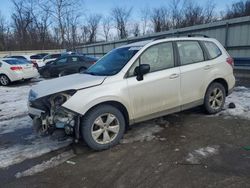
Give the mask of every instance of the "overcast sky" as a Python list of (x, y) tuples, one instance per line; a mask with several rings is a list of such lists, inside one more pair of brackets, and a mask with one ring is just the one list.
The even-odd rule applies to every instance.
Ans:
[[(101, 14), (106, 15), (110, 13), (110, 9), (118, 5), (118, 6), (133, 7), (133, 11), (132, 15), (135, 20), (138, 16), (140, 12), (140, 9), (147, 6), (150, 7), (158, 7), (162, 5), (166, 5), (171, 1), (169, 0), (84, 0), (84, 7), (86, 7), (86, 14), (91, 13), (97, 13)], [(11, 0), (0, 0), (0, 12), (8, 19), (10, 18), (13, 8), (13, 6)], [(224, 9), (233, 2), (235, 2), (235, 0), (223, 0), (217, 1), (219, 0), (214, 0), (214, 1), (216, 5), (216, 11), (219, 12)], [(206, 4), (206, 0), (193, 0), (202, 5)]]

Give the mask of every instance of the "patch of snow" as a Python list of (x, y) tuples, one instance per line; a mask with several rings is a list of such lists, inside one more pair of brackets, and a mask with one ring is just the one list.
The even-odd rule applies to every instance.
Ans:
[(17, 178), (23, 177), (26, 176), (30, 176), (43, 171), (47, 169), (52, 168), (59, 165), (63, 163), (69, 159), (75, 156), (75, 155), (72, 150), (70, 151), (64, 152), (56, 156), (51, 158), (50, 160), (42, 162), (43, 163), (34, 166), (29, 169), (26, 170), (22, 172), (18, 172), (15, 176)]
[[(226, 117), (224, 118), (232, 117), (236, 117), (250, 120), (250, 88), (242, 87), (236, 87), (231, 95), (230, 95), (226, 98), (226, 102), (224, 108), (225, 109), (218, 114), (218, 115), (222, 115)], [(236, 108), (228, 108), (229, 103), (230, 103), (233, 102), (236, 106)]]
[(61, 141), (53, 140), (49, 137), (42, 137), (36, 136), (38, 137), (33, 137), (30, 144), (26, 144), (20, 145), (22, 144), (17, 144), (7, 148), (1, 148), (0, 153), (0, 168), (5, 168), (14, 164), (20, 163), (21, 162), (27, 159), (38, 157), (42, 155), (59, 149), (67, 146), (72, 143), (72, 139), (68, 139), (64, 141)]
[(8, 120), (0, 121), (0, 135), (8, 133), (14, 132), (19, 129), (31, 128), (32, 126), (32, 121), (30, 117), (26, 116), (19, 118), (8, 119), (10, 120)]
[(190, 163), (191, 164), (198, 164), (202, 161), (201, 160), (209, 157), (218, 153), (219, 146), (215, 146), (211, 147), (209, 146), (204, 148), (199, 148), (199, 149), (192, 151), (194, 152), (189, 153), (186, 159), (186, 161)]
[(155, 134), (165, 129), (154, 123), (156, 122), (153, 121), (149, 121), (136, 125), (134, 125), (131, 130), (127, 133), (121, 141), (121, 143), (125, 144), (127, 143), (131, 143), (140, 141), (141, 142), (146, 141), (150, 141), (157, 137), (153, 134)]
[(0, 89), (1, 96), (0, 101), (0, 121), (7, 120), (14, 117), (21, 116), (27, 114), (27, 100), (29, 91), (31, 86), (10, 87), (5, 87), (1, 86)]

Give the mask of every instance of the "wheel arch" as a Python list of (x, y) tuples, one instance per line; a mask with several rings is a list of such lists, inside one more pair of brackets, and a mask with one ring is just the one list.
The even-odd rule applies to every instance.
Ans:
[(4, 75), (5, 76), (9, 79), (10, 82), (12, 82), (12, 81), (8, 75), (4, 73), (0, 73), (0, 76)]
[(130, 123), (129, 118), (129, 114), (127, 108), (120, 102), (112, 100), (108, 100), (110, 101), (105, 101), (97, 104), (88, 109), (85, 114), (89, 112), (95, 108), (96, 108), (101, 105), (109, 105), (113, 106), (119, 110), (121, 110), (119, 111), (123, 114), (125, 121), (126, 125), (126, 129), (128, 128)]
[(209, 87), (212, 83), (218, 83), (222, 84), (225, 89), (226, 93), (226, 97), (228, 94), (228, 92), (229, 90), (227, 81), (223, 78), (217, 78), (213, 80), (208, 84), (208, 85), (206, 89), (206, 91), (204, 95), (205, 98), (205, 95)]
[(83, 66), (81, 66), (77, 69), (80, 71), (81, 69), (85, 69), (86, 71), (87, 67)]

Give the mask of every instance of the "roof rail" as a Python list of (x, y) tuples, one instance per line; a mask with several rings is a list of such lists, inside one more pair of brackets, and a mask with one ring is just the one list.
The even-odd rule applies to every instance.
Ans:
[(209, 36), (201, 34), (190, 34), (184, 35), (186, 34), (181, 34), (177, 32), (178, 33), (174, 33), (170, 34), (157, 37), (153, 39), (153, 41), (167, 38), (176, 37), (198, 37), (211, 38)]
[(209, 38), (209, 36), (201, 34), (189, 34), (186, 36), (191, 37), (200, 37)]

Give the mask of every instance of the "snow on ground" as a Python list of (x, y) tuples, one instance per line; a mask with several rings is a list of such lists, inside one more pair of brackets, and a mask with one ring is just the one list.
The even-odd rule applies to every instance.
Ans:
[(29, 169), (26, 170), (22, 172), (19, 172), (14, 176), (18, 178), (26, 176), (30, 176), (43, 171), (47, 169), (52, 168), (61, 164), (71, 158), (75, 156), (75, 155), (71, 149), (70, 151), (64, 152), (56, 156), (51, 158), (50, 160), (42, 162), (43, 163), (34, 166)]
[(70, 139), (63, 141), (59, 141), (53, 140), (49, 137), (44, 137), (34, 136), (26, 139), (30, 139), (30, 143), (28, 144), (16, 144), (10, 147), (4, 148), (0, 148), (0, 168), (4, 168), (21, 162), (27, 159), (38, 157), (42, 155), (59, 149), (68, 146), (71, 142), (72, 144), (72, 140)]
[[(236, 117), (250, 120), (250, 88), (242, 87), (236, 87), (234, 90), (234, 92), (226, 98), (226, 102), (224, 108), (224, 110), (217, 115), (223, 115), (227, 117)], [(228, 104), (230, 103), (233, 102), (236, 106), (236, 108), (231, 108), (233, 109), (228, 108)]]
[(0, 95), (1, 93), (0, 100), (0, 121), (6, 120), (14, 117), (21, 116), (27, 114), (27, 101), (28, 95), (30, 88), (30, 86), (21, 86), (17, 87), (0, 87)]
[[(15, 134), (18, 131), (24, 129), (32, 129), (32, 122), (31, 118), (27, 116), (27, 103), (28, 93), (31, 87), (26, 85), (27, 86), (7, 87), (0, 87), (0, 94), (1, 92), (0, 101), (0, 138), (5, 135), (11, 133)], [(34, 158), (69, 145), (72, 141), (71, 139), (64, 141), (59, 141), (53, 140), (49, 137), (40, 137), (35, 133), (31, 131), (32, 133), (28, 136), (21, 137), (14, 140), (12, 145), (0, 145), (0, 168), (5, 168), (14, 164), (16, 164), (28, 159)]]
[(194, 152), (189, 153), (187, 157), (186, 156), (186, 161), (191, 164), (200, 164), (202, 159), (205, 159), (209, 157), (218, 153), (219, 147), (217, 146), (210, 146), (203, 148), (199, 148), (199, 149), (192, 151)]
[(25, 117), (15, 118), (7, 120), (0, 121), (0, 135), (8, 133), (14, 132), (19, 129), (31, 128), (32, 126), (32, 121), (30, 117), (28, 116), (23, 116)]

